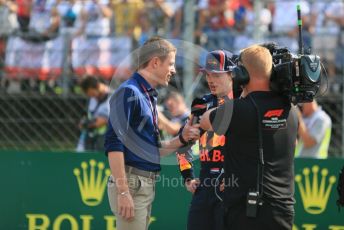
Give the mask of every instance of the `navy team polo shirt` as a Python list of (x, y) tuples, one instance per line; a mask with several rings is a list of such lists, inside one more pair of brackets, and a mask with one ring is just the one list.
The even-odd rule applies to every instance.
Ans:
[(120, 85), (120, 87), (115, 91), (110, 100), (110, 116), (107, 131), (105, 135), (105, 142), (104, 144), (106, 156), (109, 152), (118, 151), (124, 153), (125, 164), (143, 170), (156, 172), (161, 170), (160, 163), (160, 156), (156, 131), (156, 124), (154, 122), (153, 110), (156, 112), (157, 94), (156, 90), (152, 88), (150, 84), (138, 73), (134, 73), (132, 77)]

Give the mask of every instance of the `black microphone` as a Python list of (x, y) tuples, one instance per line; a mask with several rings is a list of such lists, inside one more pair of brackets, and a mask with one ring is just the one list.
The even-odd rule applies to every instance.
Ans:
[(191, 113), (193, 116), (192, 124), (200, 123), (199, 122), (200, 116), (202, 116), (207, 110), (207, 103), (205, 99), (203, 98), (196, 97), (192, 102), (191, 107)]

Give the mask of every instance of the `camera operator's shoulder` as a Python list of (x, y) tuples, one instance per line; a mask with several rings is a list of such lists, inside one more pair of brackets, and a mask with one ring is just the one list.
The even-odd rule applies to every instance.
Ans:
[(227, 102), (231, 101), (235, 106), (245, 107), (250, 105), (251, 103), (251, 102), (248, 97), (244, 97), (246, 98), (236, 98), (231, 100), (227, 100)]
[(248, 115), (252, 114), (253, 112), (255, 115), (255, 111), (252, 102), (247, 98), (249, 97), (244, 97), (246, 98), (238, 98), (231, 100), (227, 100), (226, 103), (228, 103), (232, 104), (233, 108), (233, 114), (238, 114), (239, 116)]

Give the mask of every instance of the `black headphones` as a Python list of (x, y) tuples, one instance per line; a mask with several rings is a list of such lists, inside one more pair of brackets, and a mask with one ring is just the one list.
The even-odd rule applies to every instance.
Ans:
[(237, 66), (234, 67), (232, 71), (233, 80), (233, 84), (236, 86), (242, 86), (247, 85), (250, 79), (249, 74), (246, 68), (241, 64), (238, 64), (242, 62), (241, 59), (241, 54), (240, 54), (237, 60)]
[(237, 65), (239, 66), (234, 67), (232, 71), (233, 80), (234, 84), (239, 86), (243, 86), (247, 84), (249, 84), (248, 83), (250, 79), (249, 74), (246, 68), (242, 65)]

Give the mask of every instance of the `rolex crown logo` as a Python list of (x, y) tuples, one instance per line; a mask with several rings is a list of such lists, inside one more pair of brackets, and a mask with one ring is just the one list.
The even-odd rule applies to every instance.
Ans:
[(321, 176), (320, 185), (319, 184), (319, 166), (315, 165), (312, 168), (312, 184), (310, 177), (310, 168), (304, 168), (302, 173), (304, 177), (303, 179), (301, 174), (296, 175), (295, 180), (297, 184), (302, 198), (303, 204), (305, 211), (311, 214), (319, 214), (323, 212), (326, 208), (327, 204), (332, 188), (332, 187), (336, 180), (336, 177), (332, 175), (327, 180), (328, 174), (328, 169), (325, 168), (320, 171)]
[(94, 206), (99, 205), (102, 201), (108, 177), (111, 173), (109, 169), (105, 169), (105, 166), (103, 162), (96, 163), (95, 159), (91, 159), (88, 165), (85, 161), (81, 163), (81, 171), (79, 168), (75, 168), (73, 172), (77, 179), (78, 184), (82, 199), (85, 204), (89, 206)]

